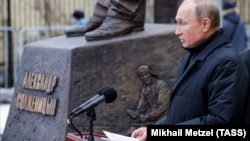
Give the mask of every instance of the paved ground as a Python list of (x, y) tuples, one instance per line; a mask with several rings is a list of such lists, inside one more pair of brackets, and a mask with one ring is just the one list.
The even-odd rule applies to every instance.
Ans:
[(3, 133), (5, 126), (5, 125), (9, 111), (10, 104), (13, 94), (14, 89), (12, 88), (0, 88), (0, 141), (1, 141), (1, 137)]
[[(8, 104), (0, 104), (0, 114), (1, 112), (0, 119), (0, 137), (1, 135), (2, 136), (4, 129), (8, 114), (10, 105)], [(1, 141), (1, 137), (0, 138)]]

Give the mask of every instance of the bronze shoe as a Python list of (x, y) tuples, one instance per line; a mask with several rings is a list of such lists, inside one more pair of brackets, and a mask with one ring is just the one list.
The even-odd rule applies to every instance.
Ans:
[(93, 16), (89, 19), (86, 25), (80, 26), (72, 26), (67, 29), (66, 30), (65, 32), (67, 37), (83, 36), (87, 32), (91, 31), (97, 28), (101, 25), (107, 14), (107, 13), (109, 6), (109, 0), (99, 0), (96, 5)]
[(135, 23), (128, 21), (123, 20), (111, 17), (106, 17), (102, 25), (98, 28), (92, 31), (86, 33), (85, 36), (86, 40), (89, 41), (102, 40), (106, 39), (110, 39), (114, 37), (116, 37), (127, 34), (132, 32), (136, 32), (139, 31), (144, 30), (144, 25), (139, 23)]
[(99, 27), (104, 19), (104, 17), (92, 16), (94, 17), (91, 17), (89, 21), (88, 21), (86, 25), (78, 26), (72, 26), (67, 29), (66, 30), (65, 32), (67, 37), (72, 37), (81, 36), (85, 35), (85, 33), (93, 30)]

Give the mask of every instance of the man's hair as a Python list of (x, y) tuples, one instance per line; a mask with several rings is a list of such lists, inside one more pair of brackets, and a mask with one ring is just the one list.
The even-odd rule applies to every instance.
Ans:
[(185, 0), (182, 2), (192, 2), (196, 5), (194, 11), (194, 13), (198, 21), (202, 21), (202, 19), (207, 18), (209, 18), (211, 21), (211, 27), (214, 29), (216, 29), (220, 27), (220, 16), (219, 9), (216, 4), (215, 4), (213, 0)]
[(146, 72), (150, 73), (150, 75), (154, 77), (158, 77), (158, 75), (153, 72), (151, 67), (147, 65), (141, 65), (137, 68), (136, 73), (139, 77), (142, 72)]
[(85, 17), (84, 12), (79, 10), (75, 10), (72, 15), (74, 17), (77, 19), (80, 19)]

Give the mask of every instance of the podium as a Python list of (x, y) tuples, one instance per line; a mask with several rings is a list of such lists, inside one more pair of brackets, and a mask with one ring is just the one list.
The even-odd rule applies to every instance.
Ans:
[[(81, 136), (77, 133), (67, 133), (66, 137), (66, 141), (88, 141), (87, 138), (89, 134), (87, 133), (82, 133), (83, 137), (82, 139)], [(95, 141), (108, 141), (104, 139), (102, 138), (106, 138), (106, 136), (104, 135), (93, 133)]]

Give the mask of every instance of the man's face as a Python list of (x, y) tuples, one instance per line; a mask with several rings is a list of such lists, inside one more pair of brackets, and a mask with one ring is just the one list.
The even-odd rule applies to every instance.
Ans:
[(183, 3), (179, 8), (177, 12), (176, 19), (177, 23), (177, 27), (175, 31), (175, 33), (179, 38), (184, 48), (191, 48), (198, 44), (200, 42), (204, 40), (205, 36), (202, 29), (203, 29), (203, 24), (196, 19), (194, 12), (195, 5), (192, 3), (190, 3), (186, 2), (188, 3)]
[(149, 72), (141, 72), (139, 76), (139, 77), (142, 81), (144, 84), (150, 84), (151, 80), (151, 76)]

